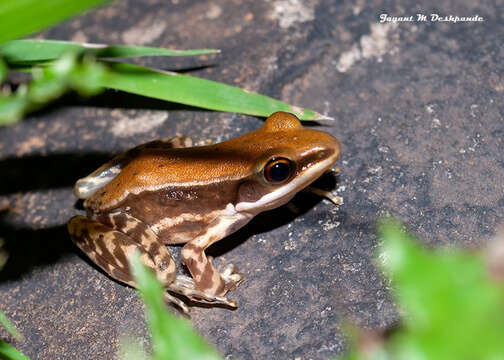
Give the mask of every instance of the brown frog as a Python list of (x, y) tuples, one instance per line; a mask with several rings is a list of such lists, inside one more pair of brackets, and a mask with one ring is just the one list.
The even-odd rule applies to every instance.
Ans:
[[(154, 271), (166, 290), (166, 298), (188, 311), (186, 304), (169, 292), (180, 294), (194, 301), (237, 306), (224, 295), (244, 278), (231, 263), (220, 272), (216, 270), (204, 252), (207, 247), (239, 229), (259, 213), (285, 204), (298, 192), (309, 185), (332, 166), (339, 156), (340, 147), (336, 139), (324, 132), (305, 128), (293, 114), (278, 112), (271, 115), (260, 129), (231, 140), (209, 146), (185, 147), (181, 137), (147, 143), (120, 155), (76, 183), (73, 193), (83, 200), (88, 216), (76, 216), (69, 221), (68, 229), (72, 239), (94, 262), (115, 279), (135, 287), (128, 263), (129, 256), (136, 251), (140, 252), (142, 262)], [(177, 274), (176, 265), (165, 245), (186, 243), (181, 252), (182, 258), (192, 277)]]

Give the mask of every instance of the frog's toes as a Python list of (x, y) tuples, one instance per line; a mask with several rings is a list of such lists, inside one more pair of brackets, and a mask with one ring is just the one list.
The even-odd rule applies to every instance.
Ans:
[(220, 273), (224, 280), (229, 278), (232, 279), (234, 276), (239, 275), (241, 275), (237, 273), (238, 269), (236, 265), (230, 263), (226, 265), (221, 273)]
[(226, 285), (226, 289), (229, 290), (237, 286), (240, 282), (244, 280), (244, 275), (242, 274), (237, 272), (238, 270), (237, 266), (233, 264), (228, 264), (220, 274)]
[[(191, 300), (199, 303), (216, 304), (220, 304), (236, 308), (236, 303), (233, 301), (221, 296), (217, 296), (212, 294), (206, 293), (195, 288), (194, 284), (186, 283), (184, 280), (180, 281), (178, 277), (177, 280), (168, 287), (167, 286), (167, 290), (184, 296)], [(170, 298), (168, 298), (170, 301), (175, 303), (181, 307), (185, 311), (183, 307), (176, 301)], [(173, 298), (171, 295), (168, 296)]]
[(190, 289), (196, 289), (197, 287), (193, 279), (190, 277), (183, 275), (177, 275), (175, 280), (174, 283), (175, 286), (181, 286)]
[[(232, 264), (229, 264), (224, 267), (223, 271), (219, 273), (221, 277), (225, 284), (226, 292), (231, 289), (237, 286), (240, 282), (244, 280), (244, 275), (240, 273), (238, 273), (238, 269), (236, 265)], [(210, 263), (214, 262), (213, 261), (213, 257), (209, 256), (207, 258)]]

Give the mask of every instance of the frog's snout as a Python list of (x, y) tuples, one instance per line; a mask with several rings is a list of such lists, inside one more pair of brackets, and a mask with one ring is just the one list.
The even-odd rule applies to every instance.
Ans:
[(334, 163), (338, 158), (341, 152), (341, 147), (338, 141), (332, 135), (325, 133), (321, 133), (320, 146), (318, 152), (317, 150), (318, 161), (323, 161), (330, 164), (329, 169)]

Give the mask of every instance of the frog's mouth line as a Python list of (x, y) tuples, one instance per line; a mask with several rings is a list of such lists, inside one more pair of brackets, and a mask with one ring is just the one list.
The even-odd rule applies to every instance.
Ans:
[(339, 153), (334, 153), (336, 154), (323, 161), (312, 166), (297, 178), (274, 191), (263, 196), (255, 202), (241, 202), (235, 205), (236, 212), (245, 212), (257, 209), (260, 209), (260, 212), (277, 207), (287, 202), (299, 191), (310, 184), (330, 168), (337, 159)]

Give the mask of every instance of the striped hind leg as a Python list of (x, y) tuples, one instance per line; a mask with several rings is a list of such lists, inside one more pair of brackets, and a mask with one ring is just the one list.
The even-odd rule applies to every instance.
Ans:
[[(112, 277), (117, 280), (133, 287), (138, 287), (131, 275), (128, 259), (132, 256), (135, 251), (139, 252), (142, 263), (154, 271), (159, 280), (165, 288), (174, 281), (176, 276), (176, 267), (174, 262), (169, 253), (161, 255), (157, 253), (153, 254), (152, 249), (147, 249), (139, 243), (135, 241), (128, 235), (113, 229), (105, 225), (82, 216), (76, 216), (71, 219), (68, 225), (68, 229), (72, 240), (90, 259)], [(166, 293), (165, 297), (167, 301), (174, 303), (180, 307), (184, 312), (189, 311), (187, 307), (181, 300)]]
[[(128, 259), (135, 251), (139, 251), (142, 263), (153, 270), (161, 284), (168, 290), (186, 297), (197, 302), (220, 304), (235, 307), (234, 302), (222, 297), (208, 295), (198, 290), (195, 285), (193, 280), (183, 275), (176, 275), (176, 265), (167, 248), (159, 242), (156, 235), (150, 228), (140, 221), (124, 213), (112, 213), (98, 216), (97, 221), (81, 216), (77, 216), (71, 219), (68, 225), (68, 229), (72, 240), (88, 257), (114, 279), (132, 286), (138, 287), (131, 276)], [(185, 312), (189, 311), (187, 306), (178, 298), (165, 291), (165, 299), (179, 306)]]
[(157, 236), (150, 227), (139, 220), (125, 213), (116, 212), (104, 215), (98, 216), (98, 221), (120, 231), (141, 244), (143, 248), (147, 250), (149, 254), (154, 260), (158, 268), (165, 269), (172, 264), (174, 265), (169, 270), (173, 277), (170, 282), (162, 282), (164, 286), (167, 290), (186, 297), (196, 302), (226, 305), (232, 307), (236, 307), (236, 303), (224, 297), (202, 291), (197, 286), (192, 278), (182, 275), (176, 275), (176, 267), (167, 248), (159, 240)]

